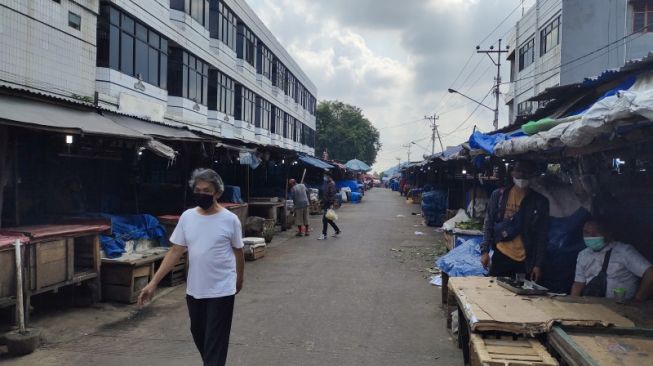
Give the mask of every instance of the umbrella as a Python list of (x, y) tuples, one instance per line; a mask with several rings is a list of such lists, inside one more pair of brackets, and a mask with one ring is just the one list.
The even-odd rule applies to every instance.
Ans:
[(371, 170), (370, 166), (363, 162), (357, 159), (353, 159), (349, 161), (344, 165), (349, 169), (356, 171), (366, 172), (370, 170)]

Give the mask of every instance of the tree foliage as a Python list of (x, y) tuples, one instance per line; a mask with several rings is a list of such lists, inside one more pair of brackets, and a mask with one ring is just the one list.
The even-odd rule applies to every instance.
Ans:
[(316, 122), (317, 126), (316, 143), (316, 154), (321, 155), (326, 148), (331, 159), (345, 162), (355, 158), (371, 165), (376, 161), (377, 154), (381, 147), (379, 132), (363, 114), (360, 108), (337, 101), (321, 101), (317, 108)]

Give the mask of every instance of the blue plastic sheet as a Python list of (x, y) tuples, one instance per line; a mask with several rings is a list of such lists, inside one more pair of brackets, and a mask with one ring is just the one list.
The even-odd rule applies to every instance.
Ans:
[(424, 218), (428, 226), (442, 226), (446, 212), (448, 201), (448, 196), (446, 191), (438, 190), (431, 190), (422, 194), (421, 210)]
[(89, 216), (106, 218), (111, 220), (111, 227), (112, 235), (100, 235), (102, 249), (109, 258), (119, 257), (125, 250), (125, 243), (130, 240), (147, 239), (158, 240), (162, 246), (167, 246), (166, 233), (165, 229), (154, 216), (144, 214), (123, 216), (106, 214), (98, 214)]
[(438, 268), (451, 277), (484, 276), (488, 273), (483, 267), (480, 262), (481, 253), (480, 250), (480, 244), (482, 240), (482, 237), (473, 237), (455, 248), (445, 255), (436, 260), (435, 264)]
[(357, 192), (352, 192), (350, 198), (351, 196), (351, 202), (354, 203), (360, 203), (362, 198), (362, 194)]
[(500, 142), (509, 140), (515, 138), (525, 136), (525, 134), (520, 130), (507, 134), (502, 133), (490, 134), (484, 134), (479, 131), (475, 131), (470, 137), (469, 142), (471, 148), (476, 149), (481, 149), (490, 154), (494, 154), (494, 149), (496, 145)]
[(342, 187), (346, 187), (350, 188), (352, 192), (358, 192), (359, 190), (357, 181), (353, 180), (342, 180), (340, 181), (336, 181), (336, 186), (339, 191)]

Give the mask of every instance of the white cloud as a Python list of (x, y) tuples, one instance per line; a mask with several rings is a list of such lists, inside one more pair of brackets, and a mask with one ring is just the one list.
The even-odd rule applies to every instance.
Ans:
[[(374, 167), (381, 170), (397, 163), (395, 157), (406, 158), (406, 150), (400, 146), (416, 139), (419, 145), (413, 147), (411, 157), (418, 160), (424, 152), (430, 152), (430, 130), (426, 121), (416, 121), (426, 114), (442, 113), (439, 123), (442, 134), (454, 132), (443, 138), (445, 146), (462, 142), (476, 125), (483, 130), (490, 130), (493, 117), (492, 112), (479, 108), (472, 118), (460, 130), (455, 130), (477, 106), (460, 97), (448, 95), (447, 89), (479, 41), (519, 4), (521, 0), (404, 0), (400, 2), (393, 0), (248, 0), (252, 7), (317, 86), (319, 99), (335, 99), (358, 106), (380, 131), (383, 146)], [(484, 55), (475, 56), (455, 87), (465, 94), (480, 99), (490, 90), (495, 72), (488, 59), (480, 60)], [(493, 40), (510, 28), (511, 23), (507, 22), (490, 40)], [(484, 103), (494, 105), (490, 95)], [(503, 111), (502, 119), (507, 120), (507, 113)]]

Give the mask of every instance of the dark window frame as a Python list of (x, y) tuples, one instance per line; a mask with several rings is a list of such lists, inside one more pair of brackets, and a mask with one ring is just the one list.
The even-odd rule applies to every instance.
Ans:
[(632, 29), (633, 33), (646, 33), (653, 32), (653, 1), (640, 1), (632, 3), (632, 20), (633, 24)]
[(259, 96), (256, 96), (256, 115), (255, 126), (263, 129), (269, 131), (271, 130), (272, 109), (272, 105), (270, 102)]
[(182, 48), (175, 47), (170, 49), (168, 75), (170, 81), (169, 94), (171, 96), (186, 98), (202, 105), (208, 106), (209, 72), (209, 65), (201, 59)]
[(209, 0), (170, 0), (170, 9), (177, 10), (182, 12), (186, 14), (196, 21), (205, 28), (209, 30), (210, 19), (209, 15), (210, 9)]
[[(540, 35), (540, 56), (544, 55), (560, 44), (561, 15), (557, 15), (541, 30)], [(555, 40), (553, 39), (555, 35)]]
[(286, 79), (286, 75), (287, 69), (283, 63), (279, 59), (275, 59), (273, 66), (272, 84), (285, 92)]
[(82, 17), (78, 14), (71, 11), (69, 11), (68, 14), (68, 26), (79, 31), (81, 31)]
[[(130, 76), (138, 78), (139, 70), (143, 81), (162, 89), (167, 89), (168, 57), (168, 40), (157, 32), (111, 4), (102, 4), (97, 22), (97, 66), (110, 68)], [(123, 54), (129, 49), (130, 54)], [(124, 45), (123, 41), (130, 43)], [(156, 65), (156, 70), (151, 69)]]
[(235, 52), (237, 49), (237, 28), (238, 18), (228, 6), (224, 5), (222, 1), (211, 1), (210, 18), (210, 30), (211, 37), (220, 40), (224, 44)]
[(535, 62), (535, 48), (534, 41), (536, 40), (532, 37), (522, 44), (519, 49), (519, 71), (522, 71)]
[(258, 40), (255, 34), (243, 23), (239, 21), (237, 30), (238, 34), (237, 43), (237, 57), (243, 60), (248, 63), (252, 66), (256, 67), (256, 60), (257, 46)]
[(258, 42), (257, 63), (257, 73), (262, 75), (272, 81), (273, 67), (275, 57), (271, 50), (260, 41)]

